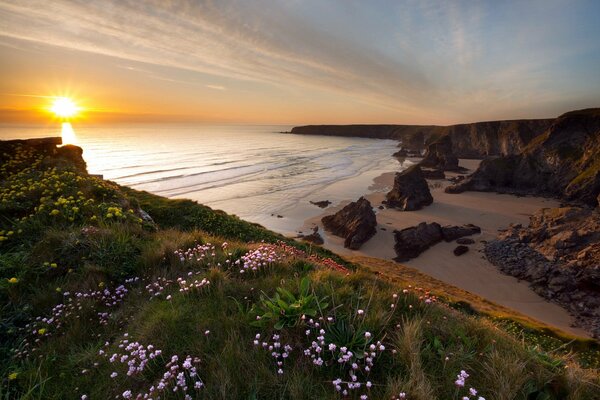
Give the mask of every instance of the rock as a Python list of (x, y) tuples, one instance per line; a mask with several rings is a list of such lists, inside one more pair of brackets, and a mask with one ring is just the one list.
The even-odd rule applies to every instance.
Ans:
[(408, 155), (408, 153), (406, 149), (400, 149), (399, 151), (395, 152), (392, 156), (396, 158), (403, 159), (407, 157)]
[(457, 244), (466, 245), (474, 244), (476, 242), (472, 239), (468, 238), (460, 238), (456, 240), (456, 242)]
[(448, 242), (452, 241), (465, 236), (469, 236), (475, 234), (481, 233), (481, 229), (479, 227), (472, 224), (469, 224), (461, 226), (445, 226), (441, 228), (443, 237), (444, 240)]
[(416, 226), (403, 229), (398, 231), (394, 231), (395, 240), (395, 244), (394, 248), (397, 256), (394, 260), (400, 262), (407, 261), (416, 257), (433, 245), (439, 242), (443, 239), (441, 226), (436, 222), (428, 224), (424, 222)]
[(464, 245), (458, 245), (453, 251), (453, 252), (455, 256), (460, 256), (468, 252), (469, 251), (469, 247)]
[(332, 204), (331, 201), (327, 200), (322, 200), (324, 201), (310, 201), (310, 203), (319, 207), (320, 208), (325, 208)]
[(386, 194), (386, 205), (404, 211), (411, 211), (420, 209), (424, 206), (430, 205), (433, 201), (427, 182), (423, 176), (421, 169), (418, 165), (414, 165), (403, 171), (395, 174), (394, 185), (391, 191)]
[(381, 205), (379, 206), (378, 207), (379, 210), (383, 210), (386, 208), (382, 205)]
[(435, 169), (422, 169), (422, 173), (425, 179), (445, 179), (445, 175), (443, 170)]
[(444, 171), (460, 171), (458, 158), (454, 155), (452, 147), (452, 140), (450, 136), (446, 135), (428, 145), (423, 160), (419, 163), (423, 167), (427, 167)]
[(600, 152), (600, 108), (569, 112), (560, 116), (540, 135), (520, 152), (509, 155), (484, 159), (477, 170), (463, 181), (444, 189), (449, 193), (459, 193), (466, 190), (483, 191), (494, 191), (502, 193), (545, 195), (561, 198), (570, 201), (582, 202), (592, 207), (597, 207), (600, 190), (600, 164), (597, 157)]
[(279, 218), (283, 218), (283, 216), (278, 214), (276, 217)]
[(580, 326), (586, 329), (595, 337), (600, 337), (600, 212), (599, 208), (576, 207), (545, 208), (532, 215), (528, 226), (512, 225), (505, 231), (500, 234), (497, 240), (487, 243), (484, 248), (485, 256), (503, 272), (529, 282), (532, 288), (543, 297), (553, 300), (575, 315)]
[(355, 250), (359, 249), (361, 245), (375, 235), (377, 223), (375, 214), (369, 201), (362, 197), (357, 201), (349, 204), (333, 215), (323, 217), (322, 220), (324, 227), (335, 235), (345, 238), (344, 245), (346, 247)]
[(145, 211), (143, 209), (139, 208), (136, 210), (137, 214), (144, 222), (154, 225), (155, 223), (151, 216)]
[(301, 240), (312, 243), (316, 244), (321, 245), (325, 242), (324, 241), (322, 237), (319, 233), (318, 231), (319, 227), (314, 227), (312, 233), (308, 235), (300, 235), (298, 236)]

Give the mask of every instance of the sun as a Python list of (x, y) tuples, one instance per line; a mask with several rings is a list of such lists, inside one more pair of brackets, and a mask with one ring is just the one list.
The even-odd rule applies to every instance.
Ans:
[(65, 97), (57, 97), (54, 101), (50, 109), (50, 111), (54, 113), (57, 117), (62, 118), (70, 118), (74, 116), (79, 112), (79, 108), (71, 98)]

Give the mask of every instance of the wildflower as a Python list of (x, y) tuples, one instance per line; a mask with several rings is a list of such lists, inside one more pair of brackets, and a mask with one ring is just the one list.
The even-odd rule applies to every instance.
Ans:
[(50, 266), (52, 268), (57, 268), (57, 263), (51, 263)]
[(12, 284), (15, 284), (19, 282), (19, 280), (15, 277), (11, 277), (13, 278), (8, 279), (8, 282)]
[(130, 399), (132, 397), (132, 393), (131, 390), (127, 390), (122, 394), (123, 398), (128, 399)]
[(46, 329), (44, 328), (42, 328), (38, 330), (38, 334), (43, 335), (46, 333)]
[(112, 372), (110, 376), (111, 378), (115, 378), (118, 374), (117, 372)]
[(357, 311), (358, 316), (359, 315), (363, 315), (364, 314), (364, 310), (360, 309)]
[(402, 399), (406, 398), (406, 393), (404, 392), (400, 392), (399, 394), (399, 398)]
[(372, 334), (369, 332), (365, 332), (364, 336), (368, 339), (371, 338)]
[(476, 396), (477, 394), (477, 390), (473, 388), (471, 388), (470, 387), (469, 392), (471, 396)]
[(85, 394), (84, 393), (81, 397), (81, 400), (87, 400), (88, 398), (89, 397)]
[(167, 297), (166, 295), (166, 300), (169, 300), (169, 302), (172, 298), (171, 294), (170, 296), (169, 294)]
[(210, 334), (210, 330), (206, 330), (204, 333), (205, 336), (208, 336)]
[(17, 371), (12, 373), (8, 375), (8, 380), (11, 381), (17, 379), (18, 375)]

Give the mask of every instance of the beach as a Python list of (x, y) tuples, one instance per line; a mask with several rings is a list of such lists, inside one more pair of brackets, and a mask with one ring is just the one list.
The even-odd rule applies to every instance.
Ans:
[[(365, 196), (371, 203), (377, 215), (377, 234), (356, 251), (343, 248), (343, 239), (332, 235), (325, 231), (320, 220), (323, 216), (333, 214), (355, 198), (324, 209), (321, 215), (307, 219), (299, 230), (307, 234), (317, 225), (324, 240), (324, 247), (348, 257), (369, 257), (391, 260), (395, 257), (393, 231), (416, 225), (422, 222), (436, 222), (442, 225), (461, 225), (470, 223), (481, 227), (481, 234), (472, 236), (475, 242), (467, 253), (459, 257), (453, 255), (453, 249), (458, 245), (454, 242), (443, 242), (436, 244), (416, 258), (403, 263), (437, 279), (465, 290), (547, 324), (576, 335), (587, 336), (584, 330), (571, 326), (574, 320), (565, 309), (544, 299), (528, 287), (528, 283), (503, 274), (484, 258), (482, 252), (485, 241), (493, 240), (500, 229), (506, 228), (510, 223), (527, 225), (531, 214), (541, 208), (559, 206), (559, 201), (538, 197), (519, 197), (511, 195), (483, 192), (466, 192), (459, 194), (444, 193), (444, 188), (450, 183), (446, 180), (428, 180), (434, 203), (417, 211), (401, 211), (385, 208), (379, 209), (387, 191), (393, 186), (394, 173), (385, 173), (374, 179)], [(473, 173), (481, 161), (460, 159), (460, 165)], [(457, 174), (446, 172), (447, 178)], [(411, 159), (413, 163), (419, 159)]]

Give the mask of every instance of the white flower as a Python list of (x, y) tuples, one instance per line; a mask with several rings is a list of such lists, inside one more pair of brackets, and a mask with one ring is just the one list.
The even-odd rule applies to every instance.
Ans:
[(360, 309), (358, 309), (357, 313), (358, 315), (362, 315), (364, 314), (364, 310)]
[(477, 390), (473, 388), (470, 388), (469, 391), (470, 395), (473, 396), (477, 395)]
[(370, 332), (365, 332), (365, 335), (364, 333), (365, 338), (369, 339), (372, 336)]

